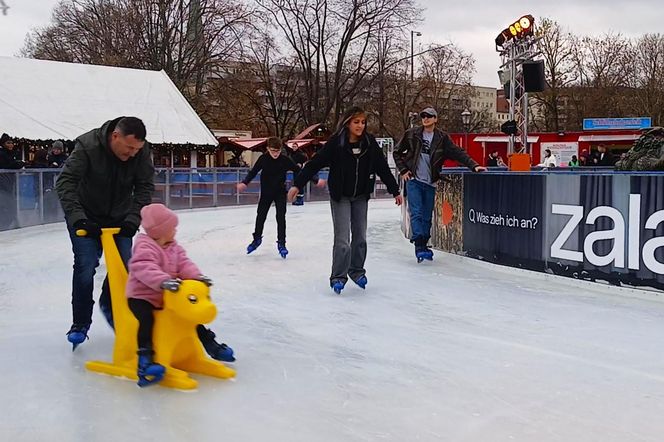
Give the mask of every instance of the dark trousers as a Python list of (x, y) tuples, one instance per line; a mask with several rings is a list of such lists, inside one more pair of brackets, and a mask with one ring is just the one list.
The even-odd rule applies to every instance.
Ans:
[(266, 193), (261, 193), (260, 199), (259, 199), (255, 226), (255, 230), (253, 234), (254, 238), (260, 238), (263, 234), (264, 225), (269, 209), (273, 202), (274, 202), (276, 209), (277, 233), (277, 241), (282, 244), (285, 244), (286, 240), (286, 217), (287, 195), (285, 191), (281, 191), (279, 192), (270, 194)]
[(152, 349), (152, 338), (154, 323), (154, 313), (155, 307), (149, 302), (142, 299), (132, 298), (128, 298), (128, 304), (129, 308), (137, 319), (139, 323), (138, 331), (137, 335), (138, 349)]
[(342, 280), (346, 282), (349, 277), (355, 281), (365, 275), (366, 271), (364, 267), (367, 254), (367, 243), (366, 239), (368, 200), (366, 194), (354, 198), (342, 197), (338, 202), (330, 198), (331, 211), (333, 220), (334, 236), (332, 267), (330, 280)]
[[(103, 250), (100, 238), (78, 237), (72, 228), (68, 227), (74, 258), (72, 285), (72, 301), (73, 323), (80, 324), (91, 324), (94, 301), (93, 298), (94, 278)], [(126, 267), (131, 255), (132, 239), (115, 235), (115, 242), (121, 257)], [(108, 279), (108, 275), (106, 275), (99, 300), (100, 306), (104, 309), (111, 309), (111, 300)]]

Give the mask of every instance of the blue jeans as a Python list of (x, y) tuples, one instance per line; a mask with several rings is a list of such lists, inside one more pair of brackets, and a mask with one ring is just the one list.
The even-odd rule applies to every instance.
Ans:
[(435, 187), (413, 179), (406, 182), (407, 199), (410, 215), (411, 233), (412, 231), (411, 242), (417, 243), (421, 241), (425, 244), (429, 240), (430, 235), (435, 197)]
[[(72, 301), (73, 323), (80, 324), (91, 324), (94, 301), (93, 299), (94, 277), (103, 250), (100, 238), (77, 237), (72, 227), (68, 227), (74, 258), (72, 285)], [(126, 267), (131, 256), (132, 238), (115, 235), (115, 241), (122, 259)], [(100, 308), (111, 310), (111, 300), (108, 279), (108, 275), (106, 275), (99, 300)]]

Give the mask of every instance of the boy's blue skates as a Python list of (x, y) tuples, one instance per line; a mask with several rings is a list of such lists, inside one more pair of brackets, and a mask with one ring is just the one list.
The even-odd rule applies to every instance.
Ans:
[(258, 238), (255, 238), (247, 247), (247, 254), (249, 254), (256, 250), (261, 244), (262, 242), (262, 237)]
[(279, 253), (281, 257), (285, 259), (288, 253), (288, 251), (285, 245), (285, 243), (277, 243), (277, 248)]

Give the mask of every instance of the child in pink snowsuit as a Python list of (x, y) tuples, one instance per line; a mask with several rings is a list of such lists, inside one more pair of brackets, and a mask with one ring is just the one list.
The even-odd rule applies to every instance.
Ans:
[[(138, 337), (138, 369), (139, 385), (143, 386), (158, 382), (163, 376), (165, 368), (153, 360), (152, 334), (154, 323), (154, 310), (163, 308), (163, 290), (177, 291), (183, 279), (198, 279), (209, 286), (213, 284), (187, 256), (185, 251), (175, 240), (178, 218), (176, 214), (162, 204), (150, 204), (141, 209), (141, 225), (145, 231), (137, 236), (133, 249), (133, 253), (128, 265), (129, 275), (126, 292), (129, 307), (139, 322)], [(210, 356), (218, 360), (233, 361), (233, 350), (225, 344), (218, 344), (214, 339), (215, 333), (199, 324), (197, 330), (199, 338)]]

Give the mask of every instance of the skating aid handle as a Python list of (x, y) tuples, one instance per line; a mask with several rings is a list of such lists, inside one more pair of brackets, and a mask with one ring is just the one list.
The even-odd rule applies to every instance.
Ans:
[[(102, 234), (104, 233), (108, 233), (112, 235), (119, 233), (120, 229), (120, 228), (113, 227), (111, 228), (102, 228)], [(87, 230), (83, 229), (77, 229), (75, 232), (76, 236), (81, 237), (86, 237), (88, 234)]]

